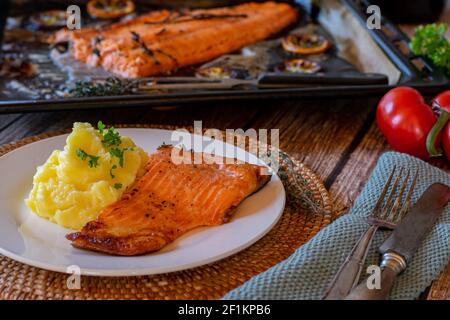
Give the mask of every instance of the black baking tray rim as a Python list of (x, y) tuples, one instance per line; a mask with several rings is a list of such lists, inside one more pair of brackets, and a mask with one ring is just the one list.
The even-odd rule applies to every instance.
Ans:
[[(0, 101), (0, 113), (15, 113), (49, 111), (66, 110), (97, 109), (140, 107), (147, 107), (188, 104), (220, 101), (266, 99), (307, 98), (328, 98), (333, 97), (378, 96), (396, 86), (388, 85), (327, 85), (329, 86), (280, 88), (266, 89), (241, 89), (206, 91), (175, 92), (171, 93), (148, 94), (113, 96), (54, 99), (50, 100), (14, 100)], [(394, 44), (393, 41), (405, 41), (409, 42), (409, 38), (390, 21), (382, 17), (383, 26), (388, 27), (395, 35), (389, 38), (380, 30), (367, 30), (367, 31), (400, 71), (408, 77), (400, 84), (414, 87), (425, 94), (430, 95), (449, 88), (449, 82), (447, 78), (441, 71), (434, 68), (426, 58), (402, 54)], [(340, 0), (348, 6), (353, 14), (365, 21), (367, 17), (363, 9), (370, 3), (364, 0)], [(422, 59), (428, 73), (428, 77), (426, 81), (419, 78), (417, 70), (410, 60), (418, 58)]]

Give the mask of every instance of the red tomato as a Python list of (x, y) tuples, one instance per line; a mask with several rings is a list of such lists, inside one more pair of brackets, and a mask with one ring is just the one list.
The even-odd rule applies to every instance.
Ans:
[(450, 159), (450, 90), (447, 90), (437, 96), (433, 101), (433, 107), (437, 112), (439, 116), (438, 120), (430, 132), (427, 143), (428, 150), (432, 156), (437, 156), (442, 154), (440, 149), (433, 147), (436, 146), (436, 141), (441, 135), (442, 139), (442, 146), (446, 155), (447, 159)]
[(385, 136), (388, 142), (394, 150), (405, 153), (424, 159), (428, 159), (429, 155), (426, 146), (426, 141), (428, 133), (436, 121), (436, 117), (430, 107), (425, 103), (423, 98), (419, 92), (412, 88), (408, 87), (398, 87), (389, 91), (379, 102), (376, 115), (378, 125), (381, 131)]
[(447, 158), (450, 162), (450, 123), (449, 121), (443, 131), (442, 140), (442, 145)]
[[(434, 108), (438, 108), (442, 110), (447, 110), (445, 111), (450, 112), (450, 89), (439, 94), (433, 101), (433, 106)], [(437, 112), (440, 114), (440, 111)]]

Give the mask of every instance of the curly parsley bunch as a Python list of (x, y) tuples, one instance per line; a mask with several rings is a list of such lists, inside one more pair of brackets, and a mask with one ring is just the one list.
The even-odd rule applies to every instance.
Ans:
[(445, 38), (445, 34), (448, 28), (448, 24), (442, 23), (440, 24), (431, 24), (423, 26), (419, 26), (415, 31), (415, 33), (411, 40), (411, 49), (416, 54), (425, 56), (431, 60), (434, 65), (443, 69), (450, 76), (450, 42)]

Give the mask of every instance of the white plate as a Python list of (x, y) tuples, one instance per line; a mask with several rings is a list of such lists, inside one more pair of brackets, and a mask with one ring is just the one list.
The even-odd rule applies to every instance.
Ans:
[[(166, 273), (195, 267), (216, 261), (231, 255), (249, 246), (261, 238), (274, 226), (281, 216), (285, 202), (285, 191), (279, 178), (274, 174), (270, 182), (261, 190), (244, 201), (239, 207), (231, 221), (221, 226), (198, 228), (186, 234), (158, 252), (142, 256), (130, 257), (112, 256), (73, 248), (65, 236), (70, 231), (50, 222), (31, 213), (23, 202), (32, 187), (32, 178), (38, 165), (43, 164), (54, 149), (63, 149), (67, 135), (61, 135), (26, 145), (0, 157), (0, 253), (18, 261), (41, 268), (61, 272), (73, 272), (72, 266), (77, 266), (83, 275), (110, 276), (127, 276)], [(121, 134), (131, 137), (135, 143), (151, 154), (161, 143), (176, 144), (171, 139), (172, 131), (152, 129), (119, 129)], [(203, 146), (214, 144), (217, 155), (222, 155), (234, 147), (218, 141), (196, 136)], [(253, 163), (264, 164), (260, 159), (238, 148), (236, 158)], [(184, 141), (185, 147), (191, 147)]]

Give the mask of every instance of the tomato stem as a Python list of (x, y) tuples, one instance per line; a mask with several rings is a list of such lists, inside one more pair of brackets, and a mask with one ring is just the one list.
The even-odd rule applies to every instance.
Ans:
[(436, 141), (440, 133), (448, 122), (450, 121), (450, 113), (445, 110), (441, 109), (441, 113), (437, 121), (428, 134), (426, 142), (427, 150), (432, 157), (441, 156), (442, 154), (442, 149), (440, 148), (436, 148)]

